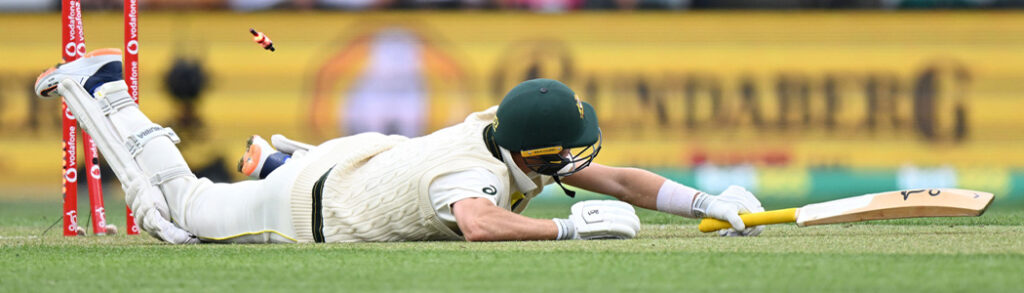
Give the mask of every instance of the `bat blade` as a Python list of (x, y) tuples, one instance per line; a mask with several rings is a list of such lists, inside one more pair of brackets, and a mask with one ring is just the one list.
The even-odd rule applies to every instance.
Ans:
[(801, 208), (796, 220), (797, 226), (805, 226), (864, 221), (869, 220), (930, 217), (979, 216), (986, 210), (994, 198), (992, 193), (961, 189), (943, 188), (921, 189), (875, 193), (808, 205)]
[[(935, 188), (885, 192), (857, 196), (808, 205), (798, 208), (743, 214), (741, 218), (747, 226), (774, 224), (796, 222), (798, 226), (805, 226), (887, 219), (930, 217), (977, 216), (982, 215), (995, 197), (992, 193), (970, 190), (946, 188)], [(732, 227), (728, 222), (710, 218), (704, 218), (698, 227), (701, 232), (710, 232)]]

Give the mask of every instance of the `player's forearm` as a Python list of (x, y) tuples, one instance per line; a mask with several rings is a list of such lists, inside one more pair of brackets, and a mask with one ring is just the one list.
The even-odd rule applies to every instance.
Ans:
[(649, 209), (656, 210), (657, 206), (657, 198), (660, 186), (665, 182), (666, 178), (646, 170), (635, 168), (620, 168), (621, 171), (612, 179), (620, 184), (623, 187), (616, 193), (611, 195), (621, 200), (629, 203), (635, 206)]
[(456, 217), (457, 223), (466, 241), (500, 241), (523, 240), (555, 240), (558, 233), (558, 228), (554, 222), (550, 220), (534, 219), (510, 212), (495, 206), (483, 199), (468, 199), (457, 202), (453, 207), (453, 211)]
[(612, 167), (594, 163), (590, 167), (570, 176), (563, 178), (563, 182), (578, 187), (597, 193), (609, 195), (638, 207), (655, 210), (659, 188), (666, 179), (663, 177), (648, 171), (636, 168), (630, 168)]
[(617, 168), (594, 163), (589, 167), (575, 174), (564, 178), (564, 182), (593, 192), (610, 195), (638, 207), (674, 214), (686, 217), (695, 217), (692, 210), (693, 201), (701, 193), (697, 190), (667, 179), (661, 176), (645, 170), (636, 168)]
[(496, 214), (478, 218), (470, 232), (463, 230), (465, 236), (467, 241), (499, 241), (522, 240), (554, 240), (557, 236), (557, 227), (552, 220), (533, 219), (513, 213), (503, 214)]
[(618, 172), (613, 172), (612, 180), (622, 187), (613, 196), (639, 207), (669, 213), (686, 217), (694, 217), (692, 206), (694, 199), (701, 193), (696, 189), (683, 185), (646, 170), (634, 168), (618, 168)]

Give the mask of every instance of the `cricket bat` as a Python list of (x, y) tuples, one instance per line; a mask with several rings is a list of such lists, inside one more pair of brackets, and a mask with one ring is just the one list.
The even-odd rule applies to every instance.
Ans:
[[(962, 189), (942, 188), (883, 192), (863, 195), (806, 205), (801, 207), (746, 214), (740, 215), (746, 225), (750, 226), (787, 223), (795, 223), (800, 227), (816, 225), (855, 222), (871, 220), (928, 217), (980, 216), (995, 198), (992, 193)], [(732, 227), (728, 222), (710, 218), (704, 218), (698, 227), (701, 232), (711, 232)]]

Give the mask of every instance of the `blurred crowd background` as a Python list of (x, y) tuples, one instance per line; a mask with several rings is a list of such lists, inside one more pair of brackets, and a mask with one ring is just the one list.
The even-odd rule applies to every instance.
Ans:
[[(312, 143), (365, 131), (418, 136), (461, 121), (467, 114), (498, 103), (505, 92), (519, 81), (541, 77), (563, 80), (597, 108), (605, 143), (597, 161), (604, 164), (643, 167), (715, 194), (731, 183), (746, 186), (769, 203), (821, 200), (876, 191), (936, 187), (958, 187), (991, 191), (1003, 202), (1024, 202), (1024, 77), (1024, 3), (1016, 0), (720, 0), (140, 0), (140, 99), (143, 110), (157, 122), (174, 128), (183, 139), (180, 147), (196, 174), (218, 181), (242, 180), (234, 168), (249, 135), (282, 133)], [(0, 121), (0, 198), (57, 199), (60, 192), (60, 102), (33, 98), (30, 89), (38, 73), (60, 59), (60, 1), (0, 0)], [(122, 0), (83, 0), (87, 48), (122, 47)], [(252, 42), (249, 27), (265, 32), (275, 42), (276, 52), (265, 51)], [(103, 170), (104, 181), (114, 182), (112, 172)]]
[[(421, 9), (440, 10), (456, 9), (477, 10), (524, 10), (549, 13), (582, 10), (695, 10), (718, 9), (870, 9), (981, 9), (1024, 8), (1024, 1), (1018, 0), (140, 0), (140, 4), (149, 9), (215, 9), (245, 11), (278, 9), (297, 10), (311, 10), (315, 9), (364, 11), (369, 10), (417, 10)], [(0, 0), (0, 10), (15, 11), (42, 11), (59, 9), (59, 1), (51, 0)], [(121, 7), (121, 1), (113, 0), (82, 1), (86, 9), (103, 9)]]

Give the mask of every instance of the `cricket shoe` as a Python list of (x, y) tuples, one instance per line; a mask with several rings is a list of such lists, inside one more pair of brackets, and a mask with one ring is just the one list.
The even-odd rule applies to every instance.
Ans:
[(284, 164), (291, 156), (276, 150), (264, 139), (258, 135), (253, 135), (248, 140), (246, 146), (246, 150), (239, 161), (237, 167), (238, 171), (251, 178), (258, 179), (262, 179), (268, 176), (271, 172)]
[(106, 48), (92, 51), (81, 58), (72, 62), (62, 63), (50, 68), (38, 76), (34, 89), (36, 94), (42, 98), (50, 98), (59, 97), (57, 90), (57, 84), (66, 79), (71, 79), (79, 83), (90, 93), (96, 88), (105, 83), (123, 79), (122, 73), (121, 50), (114, 48)]

